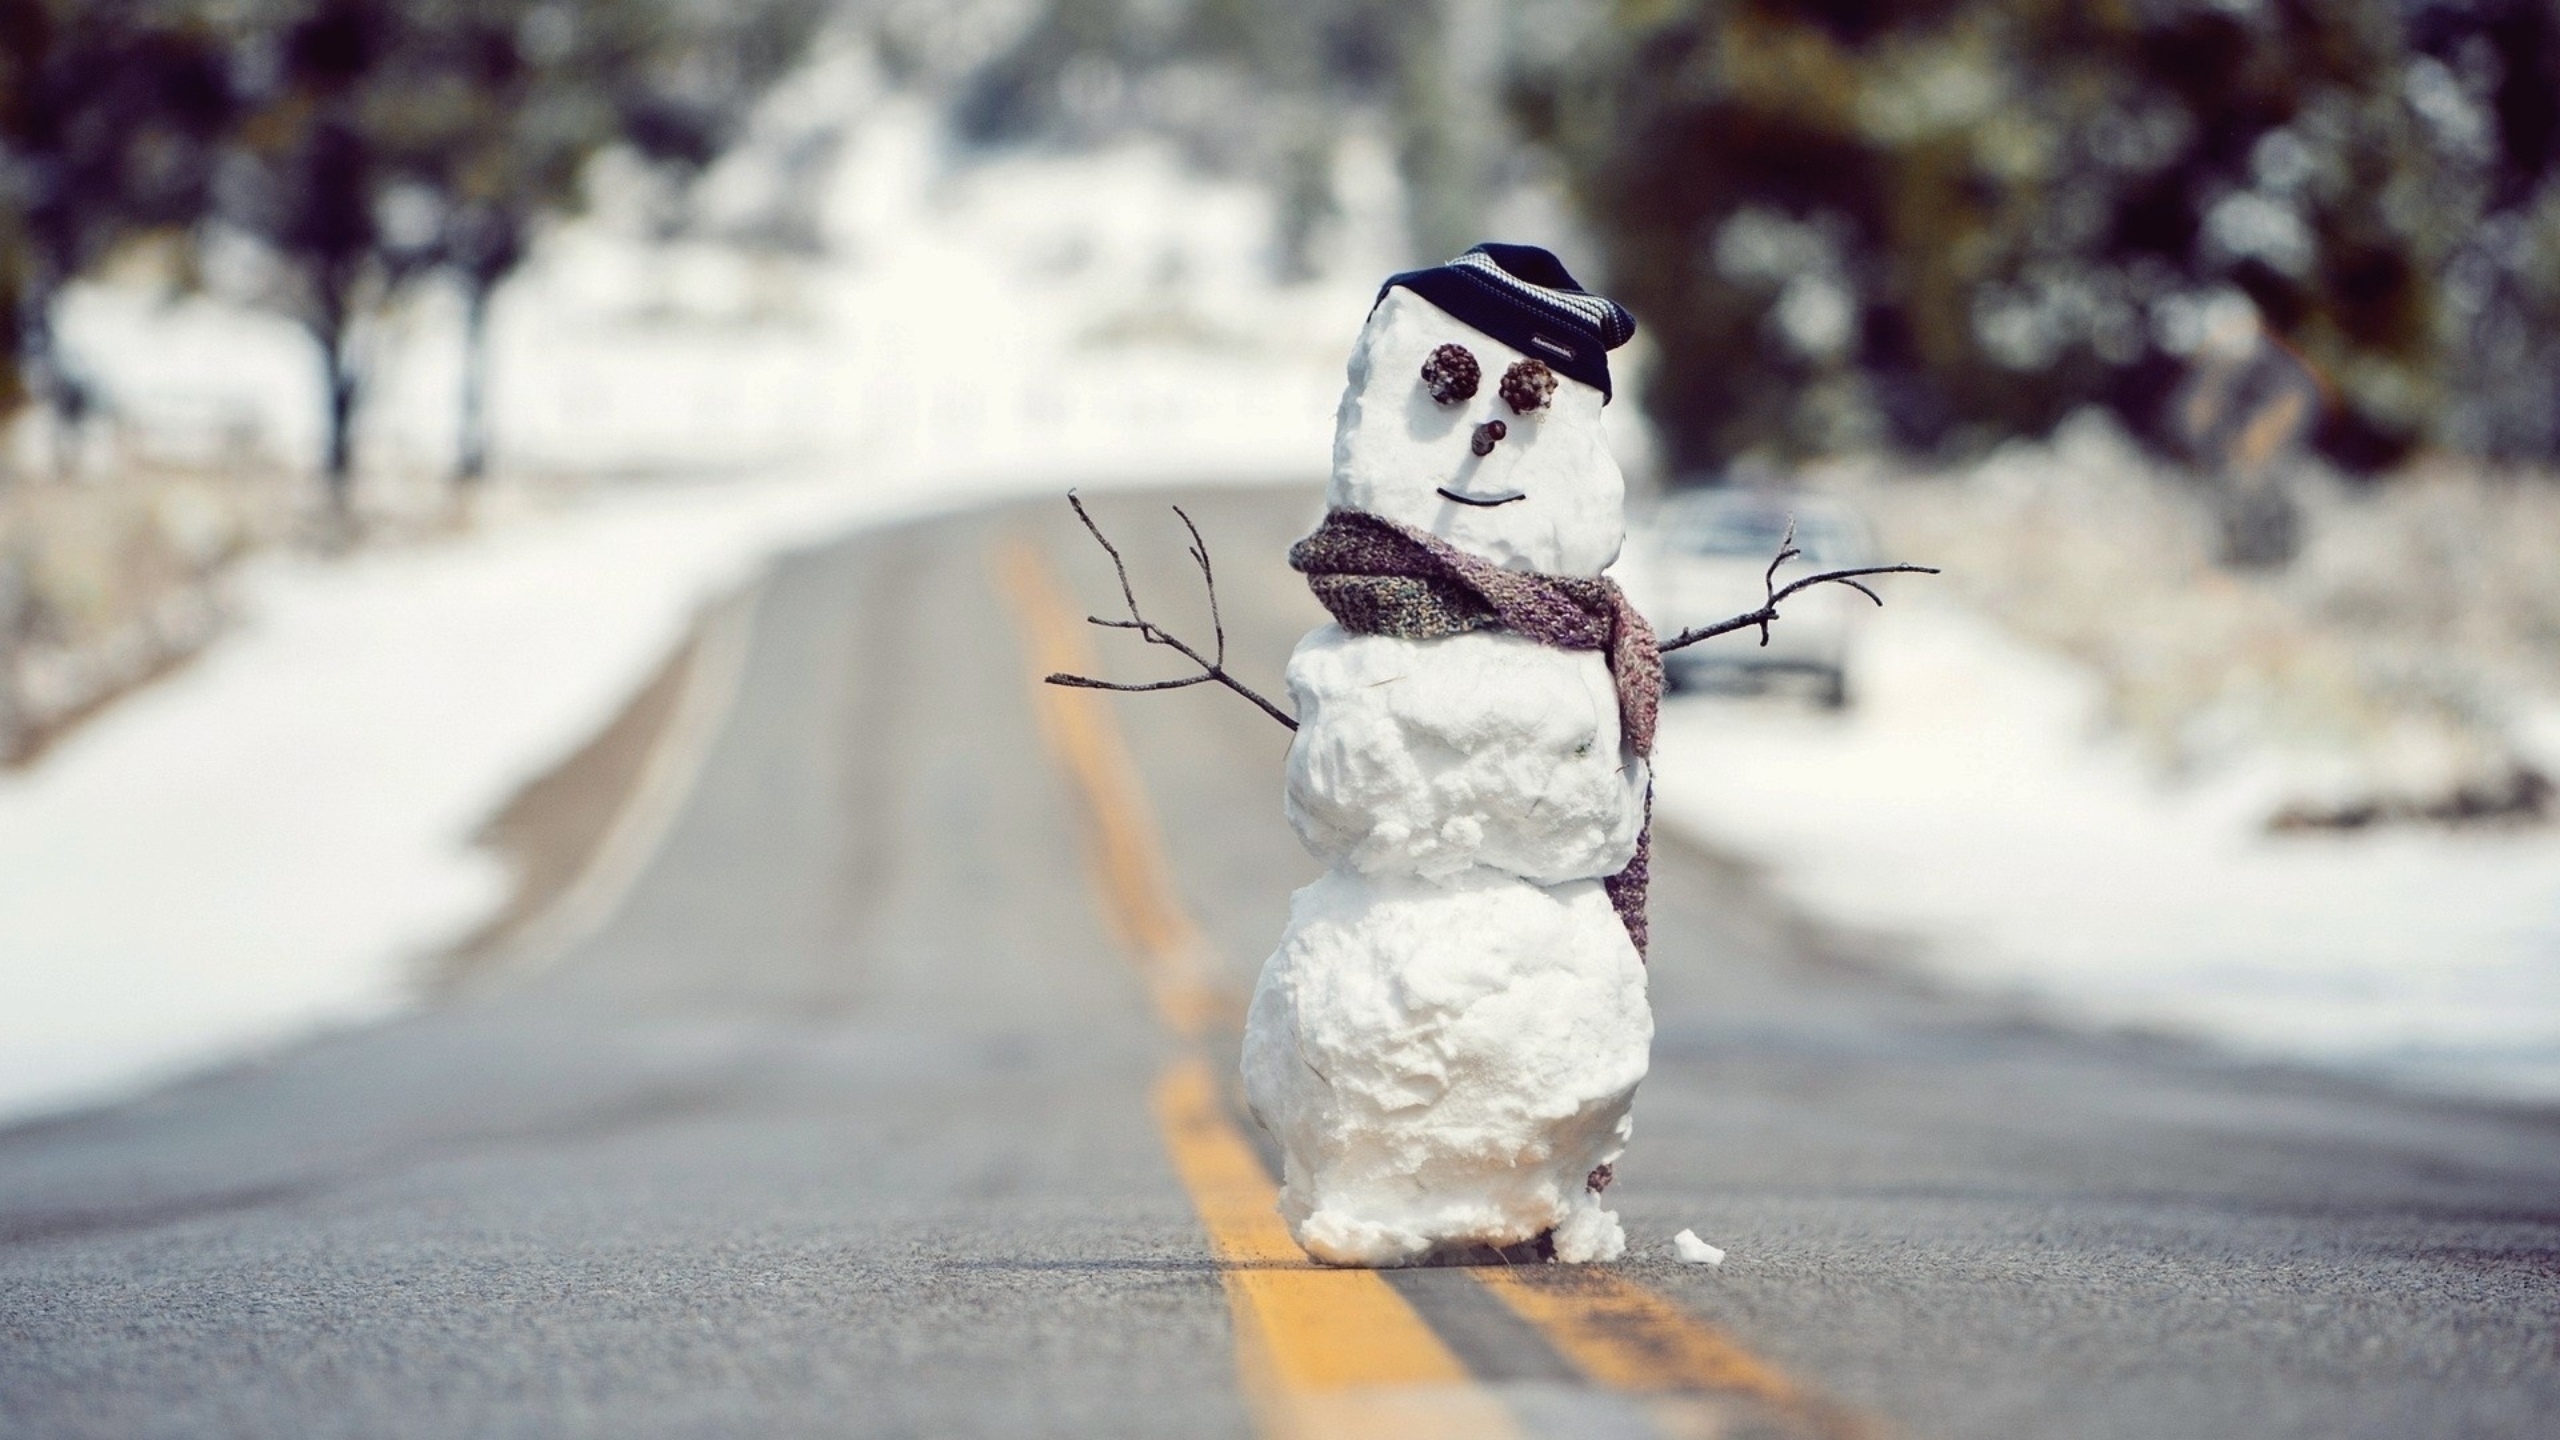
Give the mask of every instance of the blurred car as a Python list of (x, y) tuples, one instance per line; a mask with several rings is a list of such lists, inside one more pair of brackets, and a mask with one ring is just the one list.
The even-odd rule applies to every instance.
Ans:
[[(1793, 520), (1795, 545), (1803, 554), (1779, 571), (1779, 583), (1817, 571), (1874, 564), (1870, 529), (1853, 507), (1831, 497), (1753, 489), (1716, 488), (1683, 492), (1664, 503), (1644, 539), (1642, 608), (1658, 633), (1666, 639), (1689, 627), (1714, 623), (1757, 608), (1765, 601), (1764, 577)], [(1762, 688), (1773, 678), (1798, 675), (1811, 681), (1815, 698), (1829, 709), (1847, 705), (1854, 608), (1869, 602), (1843, 586), (1825, 584), (1786, 600), (1763, 648), (1756, 631), (1737, 632), (1666, 655), (1666, 680), (1671, 689)]]

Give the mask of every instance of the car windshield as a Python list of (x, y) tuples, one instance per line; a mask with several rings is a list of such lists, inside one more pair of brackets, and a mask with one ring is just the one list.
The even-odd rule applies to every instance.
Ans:
[[(1778, 551), (1786, 535), (1790, 516), (1785, 509), (1731, 506), (1720, 506), (1694, 510), (1673, 519), (1665, 528), (1667, 541), (1677, 550), (1704, 556), (1734, 556), (1767, 559)], [(1794, 541), (1808, 563), (1825, 563), (1846, 549), (1835, 527), (1818, 518), (1798, 517)]]

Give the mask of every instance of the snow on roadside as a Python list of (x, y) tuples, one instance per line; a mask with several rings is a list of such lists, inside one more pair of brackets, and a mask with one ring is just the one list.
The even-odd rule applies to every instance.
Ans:
[(2560, 1100), (2560, 838), (2545, 830), (2490, 834), (2411, 832), (2346, 837), (2270, 836), (2262, 828), (2277, 777), (2243, 774), (2169, 790), (2130, 746), (2096, 740), (2096, 682), (2070, 664), (2029, 649), (1971, 613), (1905, 588), (1862, 637), (1858, 706), (1838, 716), (1815, 714), (1785, 699), (1686, 698), (1667, 707), (1657, 771), (1662, 821), (1767, 865), (1776, 884), (1814, 914), (1907, 940), (1922, 966), (1964, 984), (2028, 996), (2067, 1018), (2199, 1036), (2255, 1054), (2345, 1067), (2446, 1090)]
[(379, 1013), (399, 998), (404, 960), (498, 900), (505, 880), (496, 860), (459, 844), (514, 785), (575, 744), (664, 650), (701, 598), (737, 583), (770, 548), (831, 530), (885, 498), (804, 481), (630, 490), (572, 512), (523, 521), (470, 542), (370, 554), (335, 563), (282, 555), (253, 563), (241, 580), (245, 625), (185, 672), (109, 711), (32, 771), (0, 781), (0, 950), (15, 962), (0, 969), (0, 1105), (22, 1110), (153, 1075), (326, 1021)]

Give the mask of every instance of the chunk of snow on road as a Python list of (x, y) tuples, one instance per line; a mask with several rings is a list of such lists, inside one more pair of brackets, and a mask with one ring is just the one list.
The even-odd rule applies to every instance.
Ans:
[(1726, 1258), (1726, 1251), (1702, 1240), (1690, 1229), (1684, 1229), (1674, 1236), (1673, 1244), (1677, 1257), (1682, 1263), (1720, 1266)]

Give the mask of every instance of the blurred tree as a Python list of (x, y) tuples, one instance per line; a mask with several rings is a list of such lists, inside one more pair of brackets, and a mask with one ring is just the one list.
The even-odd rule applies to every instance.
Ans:
[(323, 471), (334, 510), (345, 515), (352, 476), (353, 428), (366, 380), (362, 326), (422, 277), (442, 269), (462, 286), (467, 326), (458, 474), (475, 479), (487, 467), (487, 325), (492, 296), (525, 257), (540, 219), (577, 208), (581, 170), (597, 152), (619, 143), (677, 174), (698, 173), (732, 140), (757, 97), (802, 54), (823, 12), (812, 0), (266, 0), (262, 32), (245, 47), (255, 110), (240, 130), (226, 179), (224, 213), (278, 259), (288, 278), (275, 298), (312, 333), (321, 351), (329, 427)]
[(622, 142), (679, 184), (704, 169), (735, 140), (756, 100), (804, 54), (823, 12), (810, 0), (429, 0), (409, 7), (418, 70), (393, 168), (426, 197), (439, 215), (438, 261), (463, 289), (466, 325), (457, 478), (466, 485), (484, 475), (488, 462), (488, 322), (494, 294), (526, 257), (538, 222), (579, 208), (581, 172), (596, 153)]
[[(1934, 446), (2044, 430), (2077, 405), (2099, 401), (2146, 425), (2184, 361), (2221, 317), (2249, 311), (2320, 374), (2332, 400), (2317, 441), (2337, 459), (2370, 467), (2445, 435), (2462, 411), (2464, 318), (2439, 285), (2492, 215), (2560, 215), (2550, 200), (2552, 57), (2548, 0), (2168, 0), (2091, 4), (2064, 0), (1658, 0), (1620, 7), (1612, 24), (1549, 63), (1515, 67), (1512, 101), (1525, 126), (1564, 155), (1621, 295), (1643, 317), (1662, 358), (1646, 399), (1678, 466), (1709, 471), (1753, 448), (1798, 453), (1880, 442)], [(2555, 258), (2520, 239), (2478, 265), (2524, 287)]]
[(234, 114), (227, 48), (196, 7), (178, 0), (0, 0), (0, 294), (12, 324), (5, 376), (0, 374), (0, 419), (32, 394), (52, 409), (64, 464), (92, 397), (55, 337), (54, 308), (63, 288), (129, 239), (192, 225), (210, 203), (211, 156)]
[(1334, 208), (1331, 169), (1345, 111), (1367, 108), (1390, 122), (1406, 194), (1407, 228), (1418, 255), (1441, 259), (1480, 239), (1489, 199), (1503, 168), (1508, 137), (1500, 90), (1513, 0), (1440, 0), (1387, 6), (1371, 0), (1307, 0), (1287, 5), (1238, 0), (1045, 0), (1023, 33), (973, 75), (955, 115), (962, 136), (983, 145), (1053, 138), (1083, 143), (1131, 129), (1174, 136), (1208, 167), (1251, 174), (1270, 185), (1276, 198), (1275, 268), (1285, 277), (1307, 274), (1317, 233)]
[(333, 512), (344, 521), (349, 508), (355, 422), (368, 369), (361, 354), (365, 323), (434, 265), (440, 237), (430, 195), (400, 181), (397, 148), (412, 136), (412, 28), (394, 0), (265, 0), (242, 40), (241, 72), (251, 108), (224, 161), (221, 218), (256, 240), (279, 271), (269, 298), (306, 328), (320, 350), (326, 431), (322, 473)]
[(2560, 455), (2560, 7), (2547, 0), (2419, 0), (2409, 6), (2410, 41), (2417, 53), (2408, 70), (2407, 94), (2441, 147), (2471, 176), (2477, 220), (2465, 228), (2452, 259), (2437, 278), (2454, 348), (2453, 404), (2441, 437), (2461, 449), (2508, 457), (2546, 459)]

